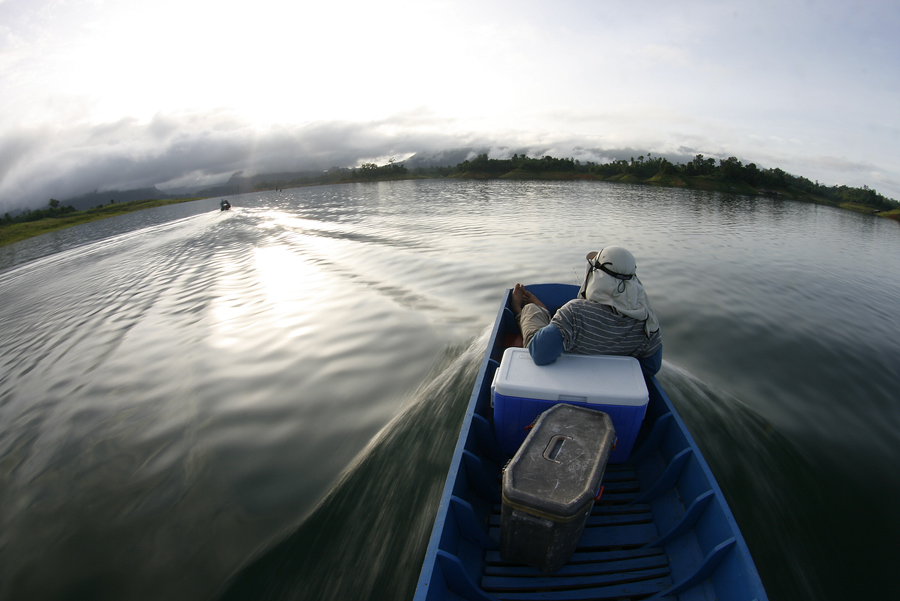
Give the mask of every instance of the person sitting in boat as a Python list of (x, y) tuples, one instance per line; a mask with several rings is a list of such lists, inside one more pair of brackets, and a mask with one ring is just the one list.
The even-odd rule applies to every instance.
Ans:
[(651, 308), (642, 284), (636, 274), (636, 263), (632, 254), (622, 247), (608, 246), (597, 252), (591, 252), (586, 257), (588, 264), (584, 280), (577, 297), (564, 305), (552, 317), (544, 304), (521, 284), (517, 284), (513, 290), (512, 307), (519, 320), (524, 343), (536, 365), (544, 365), (556, 361), (562, 353), (622, 355), (637, 357), (645, 373), (652, 375), (660, 370), (662, 358), (662, 345), (660, 327), (656, 316)]

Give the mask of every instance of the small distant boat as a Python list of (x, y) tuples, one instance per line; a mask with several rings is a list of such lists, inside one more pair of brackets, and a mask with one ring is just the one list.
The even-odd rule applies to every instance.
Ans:
[[(511, 290), (506, 290), (466, 412), (435, 520), (414, 597), (416, 601), (466, 600), (471, 601), (613, 599), (716, 599), (722, 601), (766, 601), (767, 596), (742, 534), (713, 475), (691, 435), (655, 377), (644, 376), (649, 398), (632, 450), (621, 462), (608, 464), (602, 478), (603, 492), (592, 508), (573, 555), (563, 567), (551, 573), (505, 559), (500, 553), (502, 516), (501, 473), (509, 459), (495, 435), (492, 387), (505, 349), (522, 345), (517, 323), (510, 307)], [(545, 284), (528, 287), (552, 312), (576, 296), (578, 286)]]
[(222, 199), (220, 203), (220, 210), (223, 211), (229, 210), (231, 208), (231, 204), (225, 199)]

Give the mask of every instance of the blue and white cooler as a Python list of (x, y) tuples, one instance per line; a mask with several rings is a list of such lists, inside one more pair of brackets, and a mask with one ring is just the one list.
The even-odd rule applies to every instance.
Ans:
[(509, 455), (514, 455), (528, 433), (528, 428), (541, 413), (558, 403), (565, 403), (606, 412), (612, 419), (618, 439), (609, 459), (610, 463), (623, 463), (630, 454), (645, 414), (649, 398), (648, 391), (638, 360), (632, 357), (601, 355), (586, 355), (564, 354), (554, 363), (541, 366), (535, 364), (526, 348), (514, 347), (506, 349), (491, 386), (495, 434), (500, 447)]

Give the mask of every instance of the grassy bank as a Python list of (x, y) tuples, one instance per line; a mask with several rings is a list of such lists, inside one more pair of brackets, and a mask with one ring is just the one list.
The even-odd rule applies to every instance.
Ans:
[(78, 211), (58, 217), (47, 218), (36, 221), (9, 224), (0, 227), (0, 247), (35, 236), (77, 225), (145, 209), (197, 200), (197, 197), (187, 199), (167, 199), (145, 200), (111, 204), (83, 211)]
[(900, 209), (895, 209), (888, 211), (880, 211), (871, 207), (854, 203), (841, 203), (839, 206), (844, 209), (871, 215), (874, 215), (900, 221)]

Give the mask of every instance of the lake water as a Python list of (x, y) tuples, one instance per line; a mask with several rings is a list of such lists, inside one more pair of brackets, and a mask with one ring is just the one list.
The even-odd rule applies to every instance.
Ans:
[(630, 248), (662, 325), (665, 363), (660, 378), (720, 480), (772, 600), (894, 598), (900, 524), (900, 403), (896, 389), (900, 346), (900, 228), (896, 222), (814, 205), (701, 192), (590, 182), (409, 181), (306, 188), (231, 197), (234, 209), (220, 213), (217, 198), (153, 209), (57, 232), (0, 249), (0, 599), (170, 599), (394, 599), (411, 597), (459, 424), (502, 292), (517, 282), (579, 282), (586, 252), (615, 242)]

